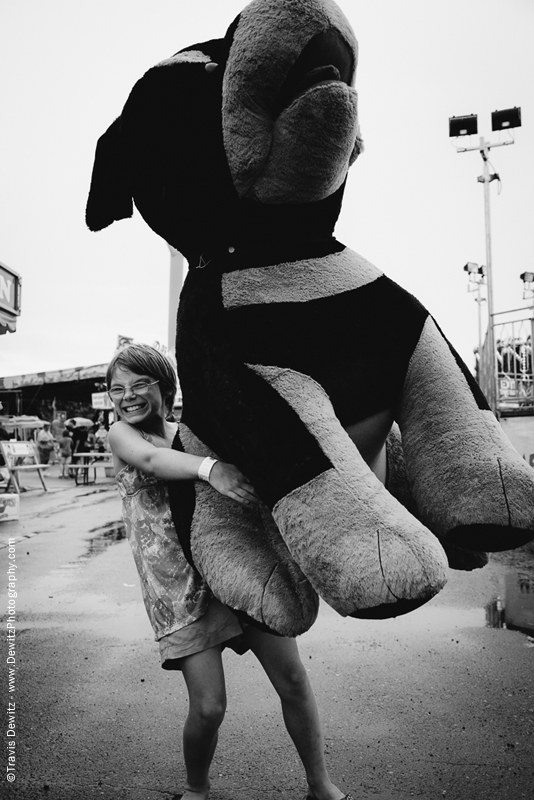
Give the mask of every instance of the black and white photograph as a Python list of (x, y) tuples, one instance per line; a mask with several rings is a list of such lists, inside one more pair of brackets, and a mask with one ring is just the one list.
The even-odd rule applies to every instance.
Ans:
[(534, 47), (533, 0), (53, 0), (0, 0), (0, 522), (3, 757), (1, 796), (13, 800), (524, 800), (534, 795)]

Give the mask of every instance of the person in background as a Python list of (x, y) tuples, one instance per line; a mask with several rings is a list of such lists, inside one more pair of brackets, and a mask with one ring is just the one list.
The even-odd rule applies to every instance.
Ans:
[[(7, 430), (0, 424), (0, 441), (8, 441), (11, 437)], [(5, 460), (2, 453), (0, 451), (0, 467), (5, 466)], [(0, 400), (0, 411), (2, 410), (3, 406)], [(0, 475), (0, 481), (4, 480), (3, 479), (2, 475)]]
[(96, 442), (94, 428), (88, 429), (85, 445), (85, 449), (89, 452), (94, 452), (96, 449)]
[(108, 432), (105, 427), (104, 423), (101, 422), (95, 434), (96, 445), (95, 448), (98, 452), (104, 452), (108, 450)]
[(51, 432), (57, 442), (59, 442), (64, 430), (65, 426), (65, 420), (59, 417), (55, 417), (52, 421), (51, 426)]
[(59, 441), (61, 471), (60, 478), (69, 478), (68, 470), (68, 466), (71, 462), (72, 458), (72, 439), (69, 435), (67, 430), (64, 430)]
[(82, 427), (78, 425), (73, 420), (72, 427), (73, 453), (82, 453), (86, 451), (86, 447), (87, 431)]
[(55, 447), (55, 441), (50, 431), (50, 422), (45, 422), (42, 428), (38, 433), (36, 438), (39, 460), (40, 463), (44, 464), (48, 464), (50, 460), (50, 457)]

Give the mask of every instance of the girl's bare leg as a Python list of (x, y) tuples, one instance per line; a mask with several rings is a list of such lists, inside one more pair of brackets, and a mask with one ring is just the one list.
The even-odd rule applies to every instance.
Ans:
[(218, 740), (218, 731), (226, 712), (226, 689), (220, 647), (218, 646), (182, 659), (181, 665), (189, 696), (189, 710), (183, 731), (183, 749), (186, 772), (186, 782), (183, 800), (207, 800), (210, 788), (209, 771)]
[(324, 753), (324, 742), (315, 698), (305, 669), (301, 661), (295, 640), (268, 634), (249, 626), (245, 630), (245, 635), (252, 650), (260, 662), (272, 684), (280, 697), (284, 721), (288, 732), (294, 743), (305, 770), (308, 783), (310, 796), (316, 800), (341, 800), (345, 795), (331, 781), (327, 771)]

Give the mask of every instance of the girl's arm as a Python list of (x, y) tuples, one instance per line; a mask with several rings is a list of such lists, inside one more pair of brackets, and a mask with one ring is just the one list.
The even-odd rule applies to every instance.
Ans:
[[(159, 479), (170, 480), (198, 479), (198, 469), (205, 458), (162, 447), (156, 447), (144, 439), (136, 429), (126, 423), (118, 422), (110, 428), (108, 441), (113, 454), (119, 460)], [(222, 494), (245, 504), (259, 502), (254, 490), (249, 482), (235, 466), (217, 460), (210, 473), (208, 482)]]

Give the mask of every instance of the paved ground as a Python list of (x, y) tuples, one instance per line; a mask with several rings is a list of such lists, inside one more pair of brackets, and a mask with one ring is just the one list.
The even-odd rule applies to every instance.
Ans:
[[(15, 737), (4, 736), (2, 774), (9, 763), (7, 742), (16, 741), (16, 780), (9, 784), (3, 776), (2, 796), (24, 800), (170, 800), (181, 787), (180, 731), (187, 707), (181, 676), (163, 671), (141, 601), (133, 560), (119, 528), (120, 504), (111, 478), (80, 488), (51, 476), (47, 495), (28, 477), (19, 522), (0, 523), (0, 566), (3, 614), (9, 552), (15, 553), (17, 583), (16, 692), (8, 693), (7, 657), (2, 657), (1, 711), (8, 731), (10, 703), (15, 703)], [(412, 798), (459, 800), (513, 800), (534, 797), (534, 643), (525, 632), (486, 627), (486, 605), (499, 596), (506, 604), (506, 587), (520, 579), (534, 591), (534, 565), (525, 555), (515, 568), (496, 563), (472, 574), (453, 573), (445, 590), (427, 606), (405, 617), (383, 622), (346, 621), (324, 606), (317, 623), (298, 643), (316, 692), (326, 732), (328, 760), (333, 778), (357, 800), (406, 800)], [(274, 695), (252, 656), (225, 655), (229, 706), (212, 772), (214, 800), (277, 800), (304, 797), (303, 773), (284, 729)]]

